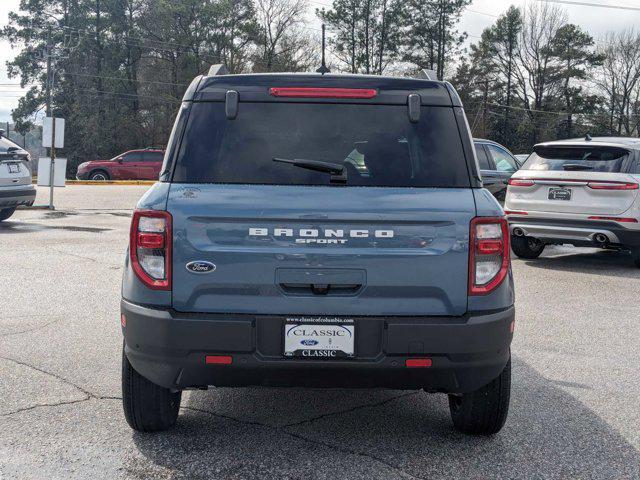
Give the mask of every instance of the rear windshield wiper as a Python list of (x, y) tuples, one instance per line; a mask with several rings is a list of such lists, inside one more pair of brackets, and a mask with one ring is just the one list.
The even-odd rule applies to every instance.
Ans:
[(303, 168), (320, 172), (328, 173), (334, 175), (342, 175), (345, 169), (343, 165), (318, 160), (304, 159), (290, 159), (274, 157), (272, 160), (275, 162), (285, 163), (293, 165), (297, 167)]
[(576, 171), (585, 170), (585, 171), (594, 169), (594, 167), (592, 166), (581, 164), (565, 164), (562, 166), (565, 171)]

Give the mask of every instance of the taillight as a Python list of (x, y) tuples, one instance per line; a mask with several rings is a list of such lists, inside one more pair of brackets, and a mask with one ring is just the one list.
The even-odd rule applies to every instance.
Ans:
[(136, 210), (133, 215), (130, 234), (130, 258), (132, 267), (136, 275), (147, 287), (157, 290), (171, 290), (171, 255), (172, 233), (172, 217), (168, 212), (160, 211)]
[(507, 222), (505, 218), (499, 217), (476, 217), (471, 222), (470, 241), (469, 276), (469, 295), (485, 295), (496, 289), (502, 282), (508, 274), (510, 266), (509, 235)]
[(508, 180), (508, 185), (512, 186), (525, 187), (530, 187), (534, 185), (535, 185), (535, 181), (531, 179), (516, 179), (512, 178)]
[(377, 96), (377, 90), (373, 89), (339, 88), (291, 87), (272, 87), (269, 91), (270, 95), (277, 97), (302, 98), (328, 98), (351, 99), (371, 99)]
[(599, 181), (592, 181), (587, 184), (588, 188), (599, 190), (636, 190), (640, 187), (638, 183), (613, 182)]

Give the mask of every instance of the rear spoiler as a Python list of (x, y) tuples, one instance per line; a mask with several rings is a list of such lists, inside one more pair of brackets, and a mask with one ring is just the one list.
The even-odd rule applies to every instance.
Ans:
[(606, 144), (600, 143), (588, 144), (582, 143), (564, 144), (538, 144), (533, 147), (534, 152), (541, 157), (546, 158), (552, 158), (562, 156), (562, 152), (575, 151), (607, 153), (612, 153), (612, 159), (619, 158), (632, 152), (632, 150), (618, 144)]

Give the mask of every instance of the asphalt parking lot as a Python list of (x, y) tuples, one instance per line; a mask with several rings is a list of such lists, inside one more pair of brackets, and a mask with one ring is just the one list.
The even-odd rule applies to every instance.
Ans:
[(141, 478), (297, 479), (576, 478), (640, 479), (640, 274), (626, 254), (565, 247), (551, 248), (537, 261), (514, 260), (518, 315), (513, 349), (514, 369), (511, 412), (504, 430), (492, 438), (470, 438), (452, 430), (445, 396), (412, 391), (256, 389), (217, 389), (186, 393), (176, 429), (162, 434), (132, 433), (123, 417), (119, 391), (121, 339), (119, 318), (120, 278), (131, 210), (147, 186), (76, 186), (56, 191), (58, 211), (22, 210), (0, 226), (0, 479)]

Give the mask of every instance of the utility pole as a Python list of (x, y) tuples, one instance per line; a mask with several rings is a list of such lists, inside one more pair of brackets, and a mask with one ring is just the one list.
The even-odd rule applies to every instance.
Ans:
[[(52, 30), (50, 25), (48, 31), (46, 52), (47, 60), (47, 68), (46, 101), (46, 117), (53, 117), (52, 113), (51, 96), (53, 85), (52, 56), (52, 40), (51, 38)], [(50, 162), (50, 178), (49, 209), (53, 210), (55, 209), (53, 201), (54, 191), (55, 156), (55, 118), (52, 118), (52, 131), (51, 146), (49, 150)]]
[(51, 116), (51, 57), (52, 59), (51, 52), (51, 28), (49, 25), (48, 31), (46, 51), (47, 66), (46, 77), (46, 116)]
[(487, 127), (488, 105), (488, 100), (489, 82), (486, 78), (483, 83), (484, 83), (483, 100), (482, 121), (483, 123), (482, 128), (483, 134), (483, 138), (486, 138), (487, 134)]

